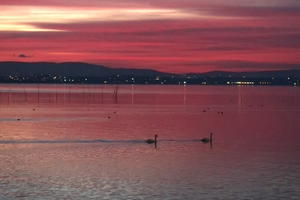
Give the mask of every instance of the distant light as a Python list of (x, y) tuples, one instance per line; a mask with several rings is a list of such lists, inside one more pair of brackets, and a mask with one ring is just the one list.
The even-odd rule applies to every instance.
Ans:
[(254, 85), (254, 82), (242, 81), (243, 82), (240, 81), (236, 81), (238, 82), (233, 82), (237, 85)]
[(186, 80), (185, 82), (184, 80), (183, 84), (187, 84)]

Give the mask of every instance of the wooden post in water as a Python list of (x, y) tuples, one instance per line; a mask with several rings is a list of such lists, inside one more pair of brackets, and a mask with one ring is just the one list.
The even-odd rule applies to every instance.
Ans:
[(118, 85), (116, 85), (114, 89), (114, 99), (116, 104), (118, 104), (118, 88), (119, 90)]

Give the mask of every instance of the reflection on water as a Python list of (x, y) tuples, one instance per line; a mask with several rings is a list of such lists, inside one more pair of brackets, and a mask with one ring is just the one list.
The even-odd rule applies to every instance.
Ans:
[[(69, 85), (0, 85), (0, 199), (156, 199), (300, 199), (300, 162), (298, 158), (300, 154), (299, 138), (300, 96), (300, 89), (296, 87), (246, 87), (156, 86)], [(210, 132), (214, 133), (213, 147), (200, 141), (201, 138), (208, 137)], [(158, 134), (158, 145), (155, 149), (153, 144), (146, 144), (144, 139), (153, 138), (154, 134)]]

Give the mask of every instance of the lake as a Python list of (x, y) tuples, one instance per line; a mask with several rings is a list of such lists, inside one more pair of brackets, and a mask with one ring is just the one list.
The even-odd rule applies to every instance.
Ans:
[[(128, 85), (27, 85), (1, 84), (0, 89), (0, 200), (21, 199), (138, 199), (190, 200), (211, 199), (300, 199), (300, 87), (208, 86)], [(144, 143), (145, 139), (152, 138), (158, 133), (158, 145)], [(213, 142), (204, 144), (198, 140), (213, 134)]]

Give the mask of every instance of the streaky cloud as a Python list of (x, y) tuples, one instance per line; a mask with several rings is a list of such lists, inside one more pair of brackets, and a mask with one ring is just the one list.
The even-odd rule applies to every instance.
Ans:
[(62, 7), (57, 8), (53, 7), (22, 6), (5, 6), (1, 8), (2, 15), (0, 15), (0, 31), (64, 31), (57, 29), (45, 29), (32, 24), (44, 23), (63, 24), (73, 23), (102, 22), (127, 21), (134, 21), (157, 20), (171, 20), (204, 17), (192, 12), (180, 9), (151, 8), (93, 8), (83, 9), (79, 7), (66, 8)]

